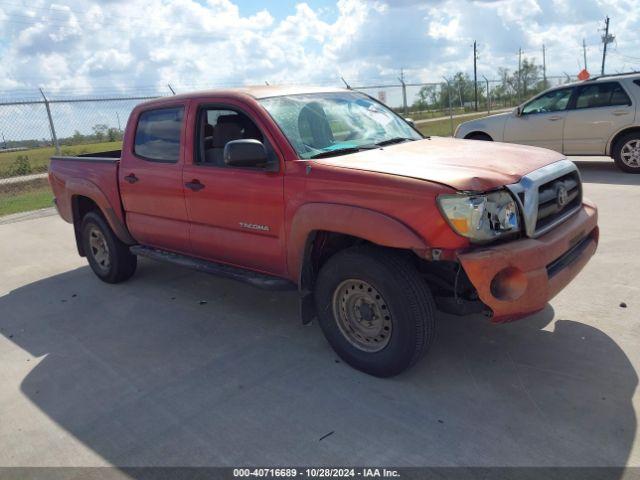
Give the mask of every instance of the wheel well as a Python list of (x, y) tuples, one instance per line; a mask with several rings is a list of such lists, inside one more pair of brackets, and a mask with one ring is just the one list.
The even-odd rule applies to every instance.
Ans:
[(613, 156), (613, 148), (615, 147), (616, 143), (621, 137), (630, 133), (636, 133), (640, 134), (640, 127), (631, 127), (617, 133), (613, 138), (609, 144), (609, 154)]
[[(477, 313), (484, 307), (479, 303), (476, 291), (459, 263), (450, 261), (431, 261), (421, 258), (410, 250), (394, 250), (406, 252), (408, 260), (413, 263), (432, 291), (440, 308), (445, 311), (458, 314)], [(301, 296), (301, 317), (304, 324), (308, 324), (317, 316), (317, 312), (313, 293), (317, 276), (323, 265), (334, 255), (342, 250), (358, 245), (377, 245), (371, 242), (361, 238), (339, 233), (326, 231), (314, 231), (309, 236), (306, 243), (300, 278), (299, 288)]]
[(467, 139), (471, 139), (476, 136), (481, 136), (486, 137), (492, 140), (493, 142), (493, 138), (490, 135), (485, 132), (479, 131), (474, 131), (469, 133), (463, 138)]
[(101, 214), (101, 212), (98, 206), (91, 198), (85, 196), (77, 195), (72, 198), (73, 222), (77, 248), (80, 256), (86, 256), (81, 239), (81, 227), (84, 216), (88, 213), (94, 211)]
[(301, 275), (301, 288), (306, 289), (312, 289), (314, 282), (316, 276), (323, 264), (332, 256), (338, 252), (352, 246), (370, 243), (366, 240), (353, 236), (340, 233), (325, 231), (314, 231), (308, 237), (305, 250)]

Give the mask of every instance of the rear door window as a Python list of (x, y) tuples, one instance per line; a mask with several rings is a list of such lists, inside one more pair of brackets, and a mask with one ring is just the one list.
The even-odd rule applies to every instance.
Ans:
[(134, 145), (134, 153), (144, 159), (152, 161), (176, 163), (179, 158), (180, 140), (184, 114), (184, 106), (145, 111), (139, 115)]
[(575, 109), (607, 107), (612, 106), (622, 106), (631, 105), (631, 101), (629, 97), (622, 87), (619, 82), (609, 82), (605, 83), (596, 83), (580, 86), (577, 95)]

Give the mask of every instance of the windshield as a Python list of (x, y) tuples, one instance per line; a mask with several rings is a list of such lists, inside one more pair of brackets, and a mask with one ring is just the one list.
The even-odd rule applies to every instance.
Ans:
[(416, 140), (424, 138), (394, 112), (363, 94), (355, 92), (339, 92), (335, 93), (305, 94), (267, 98), (260, 101), (279, 126), (301, 158), (308, 158), (352, 153), (359, 150), (397, 142)]

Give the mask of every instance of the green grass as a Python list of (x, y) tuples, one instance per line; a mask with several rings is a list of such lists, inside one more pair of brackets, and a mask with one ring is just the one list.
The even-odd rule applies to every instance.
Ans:
[[(447, 117), (440, 120), (418, 125), (419, 131), (425, 135), (442, 136), (452, 136), (450, 118)], [(462, 123), (471, 120), (478, 118), (481, 118), (488, 115), (484, 113), (472, 115), (460, 118), (453, 118), (453, 127), (454, 131), (457, 126)]]
[[(20, 156), (28, 158), (28, 164), (32, 173), (37, 173), (46, 172), (48, 167), (50, 157), (55, 155), (55, 148), (51, 147), (45, 147), (20, 151), (0, 153), (0, 178), (4, 178), (14, 176), (14, 172), (12, 172), (12, 166)], [(76, 155), (103, 151), (116, 150), (121, 148), (121, 141), (90, 144), (84, 144), (69, 146), (61, 146), (61, 151), (62, 155)], [(23, 171), (22, 174), (30, 173)]]
[(27, 187), (15, 188), (11, 190), (0, 192), (0, 216), (29, 211), (48, 207), (52, 206), (53, 195), (50, 187), (46, 181), (35, 185), (31, 185)]
[[(435, 110), (431, 111), (409, 112), (406, 116), (400, 110), (399, 114), (404, 116), (410, 118), (415, 121), (418, 120), (435, 118), (442, 117), (450, 115), (449, 114), (448, 110)], [(453, 115), (463, 114), (472, 112), (467, 110), (462, 108), (453, 108)]]

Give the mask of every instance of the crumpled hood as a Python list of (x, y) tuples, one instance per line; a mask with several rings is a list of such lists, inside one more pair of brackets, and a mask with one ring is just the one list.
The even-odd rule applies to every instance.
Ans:
[(458, 190), (475, 191), (483, 191), (518, 182), (522, 176), (532, 171), (565, 158), (562, 154), (550, 150), (526, 146), (485, 141), (463, 140), (440, 137), (432, 137), (427, 139), (403, 143), (372, 150), (367, 150), (352, 154), (316, 160), (320, 163), (339, 167), (397, 175), (430, 181), (450, 186)]

